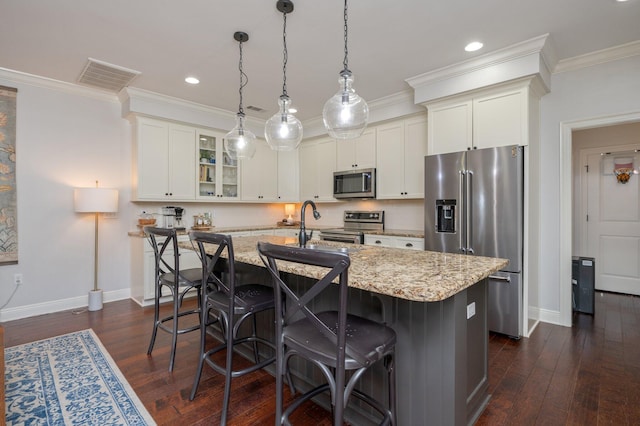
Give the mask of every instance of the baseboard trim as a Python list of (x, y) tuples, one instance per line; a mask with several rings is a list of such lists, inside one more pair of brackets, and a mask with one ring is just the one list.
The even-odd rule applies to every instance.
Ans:
[[(86, 295), (65, 299), (39, 303), (12, 308), (5, 308), (0, 313), (0, 322), (5, 322), (39, 315), (87, 307), (88, 303), (88, 293)], [(130, 298), (130, 289), (119, 290), (104, 292), (102, 300), (106, 303)]]

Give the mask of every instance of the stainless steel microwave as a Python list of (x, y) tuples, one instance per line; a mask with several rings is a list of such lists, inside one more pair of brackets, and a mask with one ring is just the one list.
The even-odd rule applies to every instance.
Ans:
[(338, 199), (371, 198), (376, 198), (376, 171), (373, 167), (369, 169), (351, 170), (346, 171), (334, 172), (333, 177), (333, 196)]

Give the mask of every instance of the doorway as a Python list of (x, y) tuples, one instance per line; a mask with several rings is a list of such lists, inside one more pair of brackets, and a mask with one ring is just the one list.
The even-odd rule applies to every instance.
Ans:
[(638, 168), (640, 157), (637, 151), (640, 147), (637, 137), (640, 132), (640, 123), (630, 123), (573, 132), (574, 195), (573, 218), (573, 255), (596, 258), (595, 289), (627, 294), (640, 295), (640, 221)]
[(571, 261), (573, 254), (572, 226), (573, 222), (573, 188), (574, 180), (572, 162), (573, 132), (575, 131), (631, 123), (640, 122), (640, 112), (561, 123), (561, 150), (560, 154), (561, 176), (560, 221), (560, 263), (559, 267), (560, 271), (559, 279), (562, 284), (560, 288), (560, 324), (570, 327), (572, 314), (571, 291)]

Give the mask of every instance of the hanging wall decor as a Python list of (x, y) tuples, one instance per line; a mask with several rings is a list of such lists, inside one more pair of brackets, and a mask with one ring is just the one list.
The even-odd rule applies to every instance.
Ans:
[(625, 184), (629, 181), (634, 169), (632, 157), (626, 157), (622, 158), (614, 158), (614, 173), (618, 182), (624, 184)]
[(17, 89), (0, 86), (0, 264), (14, 264), (18, 262), (17, 206), (16, 173), (16, 109)]

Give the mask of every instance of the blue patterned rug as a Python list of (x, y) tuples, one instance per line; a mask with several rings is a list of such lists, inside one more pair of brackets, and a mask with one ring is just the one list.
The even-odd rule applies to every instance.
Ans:
[(5, 378), (6, 425), (155, 425), (155, 423), (93, 331), (89, 329), (82, 331), (4, 349), (6, 365)]

